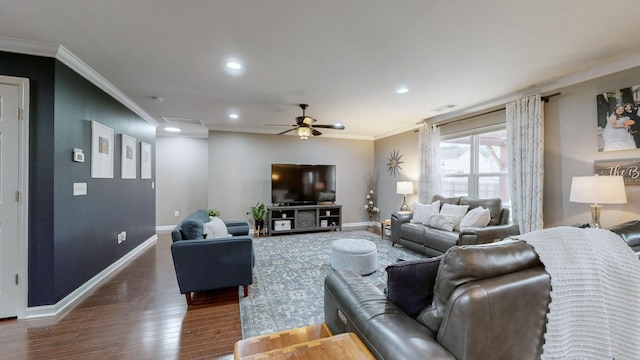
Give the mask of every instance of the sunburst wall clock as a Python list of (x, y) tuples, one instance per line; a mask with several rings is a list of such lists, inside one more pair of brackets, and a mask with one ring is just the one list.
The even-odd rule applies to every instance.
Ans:
[(399, 152), (398, 150), (393, 150), (390, 154), (389, 159), (388, 157), (389, 162), (387, 164), (388, 168), (387, 170), (390, 174), (390, 176), (394, 176), (394, 177), (400, 172), (398, 171), (402, 170), (400, 164), (404, 163), (401, 160), (402, 156)]

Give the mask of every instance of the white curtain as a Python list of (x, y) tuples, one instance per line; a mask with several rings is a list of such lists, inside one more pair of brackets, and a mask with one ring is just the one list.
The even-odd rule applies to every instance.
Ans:
[(544, 176), (543, 172), (544, 140), (543, 136), (544, 126), (543, 104), (540, 94), (528, 97), (506, 104), (506, 122), (510, 185), (513, 221), (519, 225), (522, 234), (543, 228), (543, 186)]
[(419, 151), (418, 155), (419, 169), (418, 192), (418, 201), (425, 204), (430, 202), (433, 195), (440, 194), (441, 189), (440, 138), (440, 129), (435, 125), (425, 125), (419, 128)]

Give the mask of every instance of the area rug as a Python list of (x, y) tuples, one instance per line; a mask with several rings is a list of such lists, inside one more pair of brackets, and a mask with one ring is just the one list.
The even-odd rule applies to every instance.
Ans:
[(400, 246), (392, 247), (390, 241), (368, 231), (354, 231), (328, 232), (307, 234), (254, 238), (254, 246), (256, 261), (254, 272), (254, 283), (249, 287), (249, 297), (240, 296), (240, 304), (243, 338), (281, 331), (322, 322), (324, 321), (323, 294), (323, 280), (332, 270), (330, 266), (330, 245), (332, 241), (343, 238), (351, 238), (366, 239), (374, 242), (378, 250), (378, 265), (376, 273), (363, 277), (373, 284), (383, 286), (386, 282), (385, 268), (399, 259), (409, 260), (425, 258), (426, 256)]

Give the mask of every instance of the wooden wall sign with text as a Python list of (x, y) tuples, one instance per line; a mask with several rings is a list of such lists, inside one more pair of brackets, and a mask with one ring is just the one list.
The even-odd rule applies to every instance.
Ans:
[(640, 159), (625, 159), (623, 160), (600, 160), (594, 161), (594, 172), (596, 175), (611, 176), (623, 176), (625, 185), (640, 185)]

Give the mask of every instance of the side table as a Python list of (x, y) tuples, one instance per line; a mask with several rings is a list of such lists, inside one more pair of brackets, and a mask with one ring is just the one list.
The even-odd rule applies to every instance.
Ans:
[(389, 219), (385, 219), (387, 220), (382, 220), (380, 221), (381, 229), (381, 238), (384, 239), (385, 235), (385, 228), (386, 228), (390, 230), (391, 228), (391, 220)]

